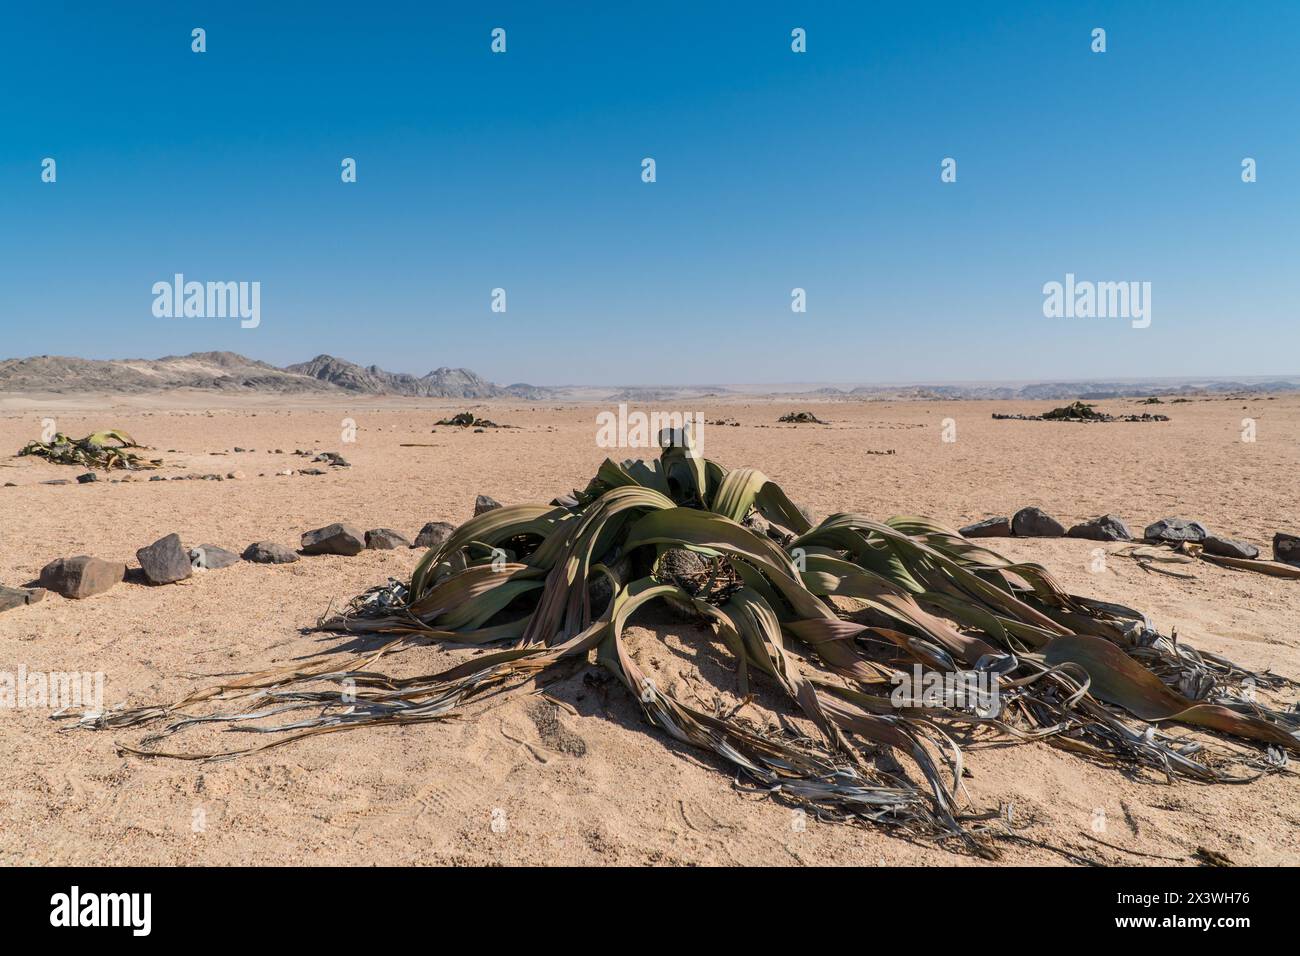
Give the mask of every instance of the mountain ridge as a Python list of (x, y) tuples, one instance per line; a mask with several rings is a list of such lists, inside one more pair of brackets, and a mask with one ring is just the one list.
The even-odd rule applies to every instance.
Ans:
[(503, 387), (487, 381), (470, 369), (439, 367), (422, 376), (389, 372), (374, 365), (364, 366), (323, 353), (308, 361), (279, 367), (229, 351), (207, 351), (149, 359), (90, 359), (47, 355), (0, 360), (0, 392), (83, 392), (87, 391), (148, 392), (186, 388), (257, 392), (382, 395), (475, 399), (505, 397), (544, 398), (550, 391), (522, 383)]
[(280, 367), (230, 351), (206, 351), (151, 359), (92, 359), (45, 355), (0, 360), (0, 392), (54, 393), (103, 392), (144, 393), (188, 388), (233, 392), (336, 395), (404, 396), (452, 399), (512, 398), (532, 401), (581, 398), (620, 402), (663, 402), (762, 395), (772, 397), (821, 401), (903, 400), (998, 400), (1002, 401), (1093, 400), (1154, 396), (1257, 394), (1300, 391), (1300, 377), (1278, 376), (1249, 381), (1210, 378), (1158, 379), (1147, 381), (1046, 381), (1010, 384), (986, 383), (797, 387), (787, 386), (539, 386), (522, 383), (500, 386), (465, 368), (439, 367), (421, 376), (388, 371), (322, 353), (309, 360)]

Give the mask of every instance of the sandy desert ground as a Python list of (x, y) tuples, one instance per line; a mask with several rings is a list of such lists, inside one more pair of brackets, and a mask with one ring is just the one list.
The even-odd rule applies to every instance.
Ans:
[[(447, 723), (327, 735), (235, 761), (199, 763), (118, 756), (114, 742), (137, 743), (144, 733), (74, 731), (33, 708), (0, 710), (0, 862), (8, 864), (750, 864), (987, 865), (979, 859), (868, 828), (810, 821), (796, 830), (789, 806), (738, 789), (721, 765), (650, 728), (620, 688), (593, 679), (591, 667), (547, 688), (562, 708), (535, 694), (490, 699)], [(0, 573), (0, 584), (23, 585), (54, 557), (85, 553), (134, 563), (134, 551), (167, 533), (240, 551), (259, 538), (297, 545), (299, 533), (337, 520), (413, 534), (428, 520), (464, 521), (480, 492), (506, 503), (540, 501), (585, 484), (607, 453), (594, 444), (596, 406), (499, 403), (471, 407), (516, 429), (478, 433), (431, 426), (468, 403), (241, 401), (197, 393), (159, 397), (0, 397), (0, 486)], [(825, 427), (774, 424), (796, 402), (719, 402), (701, 407), (708, 418), (735, 418), (741, 426), (709, 429), (706, 452), (727, 466), (758, 466), (819, 517), (835, 511), (924, 514), (953, 526), (1034, 503), (1067, 523), (1115, 511), (1135, 529), (1175, 513), (1266, 548), (1275, 530), (1299, 532), (1300, 397), (1199, 400), (1162, 406), (1171, 423), (1094, 425), (990, 420), (990, 413), (1044, 410), (1001, 403), (797, 403), (832, 421)], [(340, 638), (302, 632), (328, 610), (372, 585), (410, 573), (422, 550), (305, 559), (285, 567), (242, 564), (160, 588), (129, 583), (82, 602), (57, 597), (0, 614), (0, 670), (105, 671), (108, 703), (174, 700), (209, 674), (261, 669), (339, 646)], [(1035, 840), (1117, 865), (1187, 861), (1202, 846), (1245, 865), (1300, 863), (1300, 782), (1290, 770), (1243, 786), (1209, 786), (1128, 776), (1039, 744), (971, 751), (967, 789), (979, 809), (1014, 804), (1014, 817)], [(1148, 573), (1117, 556), (1098, 574), (1089, 569), (1095, 541), (1015, 539), (991, 543), (1009, 557), (1043, 562), (1068, 589), (1144, 608), (1161, 628), (1252, 667), (1300, 677), (1300, 583), (1201, 565), (1192, 581)], [(105, 427), (123, 427), (168, 460), (162, 475), (243, 471), (243, 480), (43, 485), (78, 471), (11, 454), (39, 433), (45, 416), (74, 436)], [(646, 614), (632, 645), (667, 680), (733, 690), (704, 630), (662, 614)], [(274, 474), (306, 463), (294, 450), (341, 451), (354, 466), (315, 477)], [(403, 655), (400, 667), (433, 670), (459, 651), (420, 647)], [(1046, 849), (1007, 847), (1002, 862), (1056, 864), (1064, 858)], [(230, 740), (217, 732), (176, 739), (189, 746)], [(1257, 420), (1257, 442), (1241, 442), (1242, 418)], [(359, 425), (354, 444), (339, 441), (344, 417)], [(956, 421), (957, 441), (940, 441), (945, 417)], [(1134, 401), (1113, 401), (1108, 412), (1143, 411)]]

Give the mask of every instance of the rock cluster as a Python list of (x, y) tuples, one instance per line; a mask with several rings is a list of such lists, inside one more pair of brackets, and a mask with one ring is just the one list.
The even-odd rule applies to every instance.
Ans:
[[(1037, 507), (1025, 507), (1011, 517), (991, 517), (958, 529), (965, 538), (998, 537), (1054, 537), (1063, 536), (1100, 541), (1133, 541), (1134, 537), (1126, 523), (1117, 515), (1107, 514), (1080, 522), (1065, 530), (1061, 523)], [(1237, 559), (1254, 560), (1260, 558), (1260, 548), (1248, 542), (1213, 534), (1202, 523), (1172, 515), (1145, 526), (1141, 539), (1147, 543), (1177, 546), (1187, 543), (1199, 545), (1207, 555)], [(1300, 537), (1278, 532), (1274, 537), (1273, 560), (1300, 566)]]

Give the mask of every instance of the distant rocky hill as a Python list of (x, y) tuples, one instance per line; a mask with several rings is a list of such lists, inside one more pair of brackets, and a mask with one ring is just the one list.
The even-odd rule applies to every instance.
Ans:
[(799, 388), (752, 386), (582, 386), (552, 387), (523, 384), (493, 385), (469, 369), (440, 367), (421, 376), (392, 372), (323, 354), (308, 361), (280, 368), (233, 352), (216, 351), (151, 359), (95, 360), (56, 356), (0, 360), (0, 393), (154, 392), (178, 389), (206, 389), (230, 392), (338, 395), (387, 395), (470, 400), (496, 398), (658, 403), (752, 396), (793, 397), (835, 401), (894, 400), (1101, 400), (1130, 397), (1198, 395), (1205, 396), (1293, 392), (1300, 389), (1300, 378), (1239, 381), (1219, 379), (1154, 380), (1149, 382), (1044, 382), (1029, 384), (988, 383)]
[(328, 355), (320, 355), (310, 361), (281, 368), (231, 352), (203, 352), (157, 359), (91, 360), (58, 356), (0, 360), (0, 392), (151, 392), (184, 388), (253, 392), (386, 395), (468, 399), (507, 397), (537, 399), (549, 397), (548, 389), (521, 384), (504, 387), (489, 383), (468, 369), (439, 368), (423, 376), (389, 372), (374, 366), (365, 367)]
[(404, 373), (391, 373), (373, 365), (365, 367), (328, 355), (320, 355), (310, 361), (288, 366), (283, 371), (304, 376), (349, 391), (363, 393), (448, 398), (490, 398), (510, 394), (508, 390), (488, 382), (468, 369), (439, 368), (419, 377)]
[(1153, 396), (1228, 395), (1278, 393), (1300, 391), (1300, 381), (1292, 379), (1248, 381), (1217, 380), (1200, 380), (1137, 382), (1046, 382), (1021, 385), (977, 384), (893, 386), (861, 386), (846, 390), (826, 387), (799, 394), (835, 400), (1097, 400)]

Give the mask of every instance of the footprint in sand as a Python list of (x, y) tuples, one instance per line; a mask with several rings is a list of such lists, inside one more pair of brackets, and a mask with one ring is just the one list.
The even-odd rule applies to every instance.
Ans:
[(527, 709), (527, 714), (534, 724), (543, 743), (549, 749), (580, 758), (587, 753), (587, 745), (584, 739), (563, 725), (559, 719), (560, 708), (553, 704), (545, 701), (536, 701), (531, 703)]

